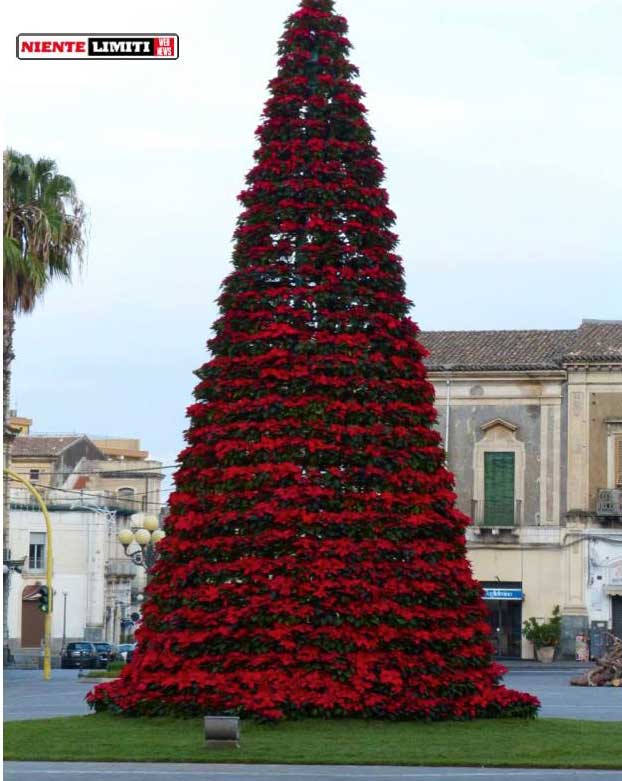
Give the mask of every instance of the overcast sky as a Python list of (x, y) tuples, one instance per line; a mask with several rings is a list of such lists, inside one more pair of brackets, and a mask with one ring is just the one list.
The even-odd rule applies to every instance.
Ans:
[[(89, 257), (83, 277), (73, 286), (56, 284), (31, 316), (18, 319), (12, 400), (20, 413), (34, 418), (36, 431), (66, 431), (139, 437), (153, 456), (171, 464), (181, 447), (186, 407), (192, 400), (193, 372), (203, 361), (220, 282), (228, 272), (238, 193), (249, 168), (267, 81), (275, 74), (275, 46), (294, 0), (108, 0), (104, 2), (30, 0), (7, 5), (3, 19), (3, 51), (11, 88), (3, 103), (8, 112), (6, 143), (21, 152), (57, 159), (61, 172), (72, 177), (90, 212)], [(574, 328), (582, 318), (621, 318), (622, 66), (620, 0), (337, 0), (337, 10), (349, 18), (353, 61), (359, 66), (371, 123), (388, 172), (387, 183), (407, 272), (407, 293), (416, 305), (413, 316), (423, 329)], [(19, 32), (155, 32), (180, 35), (180, 59), (174, 62), (16, 61), (14, 37)]]

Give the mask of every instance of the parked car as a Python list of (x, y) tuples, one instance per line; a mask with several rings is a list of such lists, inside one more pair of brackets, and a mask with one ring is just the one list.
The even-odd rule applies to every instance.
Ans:
[(119, 655), (123, 661), (128, 661), (127, 656), (128, 652), (133, 651), (135, 645), (131, 643), (125, 643), (118, 646)]
[(67, 645), (61, 656), (61, 669), (81, 668), (96, 669), (98, 662), (98, 653), (94, 644), (90, 642), (83, 641), (79, 642), (72, 642)]
[(128, 663), (132, 660), (133, 654), (137, 646), (137, 643), (134, 643), (128, 651), (127, 650), (126, 657), (126, 662), (129, 662)]
[(96, 642), (94, 644), (97, 652), (98, 660), (97, 666), (102, 669), (106, 669), (109, 662), (115, 661), (119, 656), (117, 647), (111, 643), (105, 642)]

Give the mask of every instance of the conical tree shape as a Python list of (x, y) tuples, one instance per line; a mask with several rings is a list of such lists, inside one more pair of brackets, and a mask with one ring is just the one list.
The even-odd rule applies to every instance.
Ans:
[(186, 447), (182, 454), (160, 559), (148, 588), (138, 651), (119, 681), (97, 687), (89, 699), (92, 706), (133, 713), (233, 713), (271, 718), (299, 715), (320, 715), (440, 719), (500, 715), (534, 715), (538, 700), (498, 685), (501, 668), (492, 663), (485, 609), (465, 555), (466, 517), (454, 508), (455, 495), (434, 424), (433, 388), (427, 381), (416, 326), (408, 319), (403, 274), (385, 191), (380, 186), (384, 174), (347, 55), (346, 20), (334, 13), (332, 0), (305, 0), (288, 20), (279, 48), (279, 68), (257, 132), (260, 145), (240, 199), (244, 207), (235, 233), (234, 270), (224, 283), (209, 362), (200, 369)]

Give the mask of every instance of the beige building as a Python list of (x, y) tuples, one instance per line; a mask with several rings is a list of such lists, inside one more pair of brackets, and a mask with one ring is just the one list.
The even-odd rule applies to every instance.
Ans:
[(421, 333), (420, 340), (431, 353), (427, 363), (436, 391), (439, 429), (446, 443), (449, 467), (455, 474), (459, 508), (474, 519), (468, 534), (469, 555), (477, 578), (484, 585), (493, 633), (500, 655), (530, 657), (534, 651), (521, 635), (522, 622), (529, 617), (546, 618), (558, 603), (563, 613), (562, 655), (574, 656), (576, 635), (592, 632), (595, 650), (600, 629), (607, 628), (622, 637), (622, 321), (585, 321), (575, 330), (440, 332)]
[[(84, 435), (31, 435), (31, 421), (21, 418), (20, 433), (11, 444), (11, 468), (31, 481), (43, 495), (52, 517), (55, 596), (52, 631), (54, 651), (58, 651), (63, 641), (82, 639), (120, 641), (124, 624), (132, 613), (139, 612), (145, 573), (126, 557), (116, 537), (121, 528), (139, 524), (145, 515), (160, 515), (161, 505), (162, 463), (149, 458), (137, 439), (91, 439)], [(38, 610), (36, 594), (38, 585), (44, 582), (47, 538), (44, 520), (28, 491), (16, 483), (10, 486), (10, 557), (12, 561), (23, 561), (22, 572), (11, 572), (9, 588), (9, 645), (15, 658), (36, 656), (43, 633), (43, 614)]]

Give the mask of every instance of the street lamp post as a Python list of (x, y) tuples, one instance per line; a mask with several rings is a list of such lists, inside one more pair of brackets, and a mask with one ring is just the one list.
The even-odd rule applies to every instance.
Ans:
[[(118, 535), (118, 540), (123, 546), (125, 555), (131, 559), (134, 564), (143, 568), (148, 572), (160, 556), (156, 545), (164, 538), (165, 532), (159, 526), (157, 518), (149, 516), (144, 519), (142, 527), (134, 531), (128, 528), (121, 530)], [(139, 545), (137, 549), (129, 550), (133, 543)]]
[(116, 604), (118, 611), (119, 643), (125, 643), (125, 618), (126, 604), (122, 601), (118, 601)]
[(62, 637), (61, 654), (65, 651), (66, 638), (66, 628), (67, 606), (67, 600), (68, 592), (63, 590), (63, 622)]
[[(42, 513), (45, 522), (47, 535), (46, 546), (46, 588), (50, 603), (46, 605), (44, 629), (44, 645), (43, 668), (44, 679), (49, 680), (51, 676), (51, 648), (53, 597), (53, 561), (52, 528), (51, 520), (47, 506), (41, 495), (29, 480), (9, 469), (4, 468), (3, 472), (7, 478), (23, 485), (35, 499)], [(6, 562), (10, 569), (11, 562)]]

